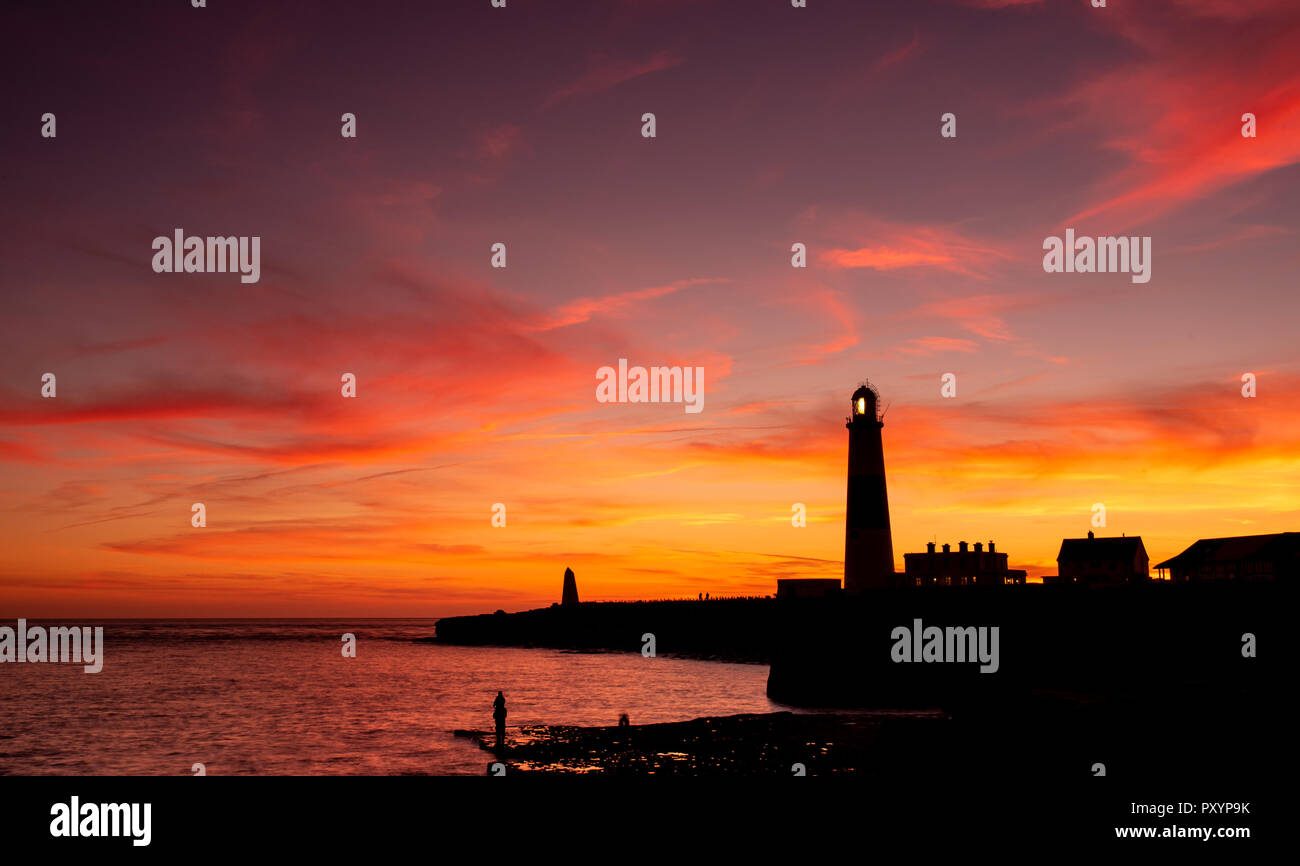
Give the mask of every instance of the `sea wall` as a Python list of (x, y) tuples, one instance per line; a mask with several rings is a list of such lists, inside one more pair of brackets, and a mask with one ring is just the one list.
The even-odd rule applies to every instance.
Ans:
[[(773, 647), (767, 694), (776, 701), (807, 706), (933, 707), (1014, 702), (1032, 690), (1100, 695), (1199, 691), (1219, 695), (1283, 681), (1278, 659), (1291, 631), (1283, 620), (1294, 608), (1295, 586), (1279, 583), (1153, 584), (1094, 588), (1071, 586), (932, 587), (874, 591), (826, 605), (811, 615), (784, 618)], [(916, 652), (931, 628), (981, 628), (989, 639), (996, 628), (996, 671), (977, 661), (925, 660), (926, 652)]]

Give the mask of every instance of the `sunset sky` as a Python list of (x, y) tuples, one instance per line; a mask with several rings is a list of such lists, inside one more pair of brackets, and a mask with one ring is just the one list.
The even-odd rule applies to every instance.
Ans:
[[(848, 395), (868, 377), (889, 407), (883, 430), (896, 563), (928, 542), (995, 541), (1014, 567), (1053, 575), (1061, 538), (1086, 535), (1095, 502), (1107, 505), (1106, 534), (1141, 534), (1153, 565), (1202, 537), (1300, 530), (1300, 252), (1300, 6), (1291, 0), (1013, 0), (808, 0), (540, 2), (271, 3), (178, 1), (9, 9), (0, 14), (4, 104), (0, 389), (0, 616), (426, 616), (533, 607), (559, 600), (564, 567), (574, 568), (583, 600), (773, 593), (776, 578), (842, 576)], [(154, 274), (151, 241), (178, 228), (189, 234), (261, 236), (262, 280), (247, 285), (231, 274)], [(1122, 274), (1045, 274), (1042, 242), (1069, 227), (1081, 235), (1150, 235), (1154, 260), (1149, 284)], [(704, 367), (705, 408), (596, 402), (596, 370), (619, 361)], [(792, 243), (808, 245), (808, 268), (791, 268)], [(490, 268), (490, 247), (507, 244), (508, 268)], [(357, 139), (340, 137), (342, 113), (357, 115)], [(357, 374), (357, 399), (340, 396), (342, 373)], [(957, 115), (957, 138), (940, 138), (942, 113)], [(957, 398), (939, 396), (944, 372), (958, 376)], [(57, 139), (40, 137), (43, 113), (57, 115)], [(57, 374), (57, 398), (41, 398), (43, 373)], [(1258, 138), (1241, 136), (1243, 112), (1257, 115)], [(207, 527), (190, 527), (193, 502), (206, 504)], [(807, 505), (808, 526), (791, 526), (792, 503)], [(640, 136), (644, 112), (656, 114), (657, 138)], [(1242, 398), (1244, 372), (1257, 375), (1258, 397)], [(496, 502), (507, 506), (507, 527), (489, 523)]]

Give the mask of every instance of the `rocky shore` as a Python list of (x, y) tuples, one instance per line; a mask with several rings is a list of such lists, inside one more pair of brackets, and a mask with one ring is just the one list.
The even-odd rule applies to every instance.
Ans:
[(491, 731), (456, 730), (455, 735), (472, 739), (510, 774), (587, 774), (617, 776), (857, 776), (885, 785), (927, 779), (998, 779), (1000, 784), (1028, 786), (1087, 780), (1101, 775), (1125, 777), (1126, 783), (1201, 786), (1208, 784), (1253, 786), (1277, 764), (1270, 748), (1292, 717), (1279, 704), (1244, 693), (1209, 695), (1199, 694), (1117, 697), (1040, 693), (1007, 704), (951, 706), (948, 711), (782, 712), (711, 717), (668, 723), (620, 726), (528, 725), (508, 728), (503, 748), (498, 750)]
[(508, 773), (644, 775), (823, 775), (847, 773), (888, 772), (900, 753), (923, 741), (939, 736), (948, 719), (941, 714), (865, 714), (779, 712), (704, 718), (659, 724), (595, 727), (537, 725), (508, 728), (503, 749), (497, 750), (492, 732), (456, 730), (455, 735), (470, 738), (506, 765)]

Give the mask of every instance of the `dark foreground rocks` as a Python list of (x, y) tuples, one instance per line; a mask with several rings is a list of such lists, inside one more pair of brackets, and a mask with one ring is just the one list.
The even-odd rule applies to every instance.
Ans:
[(997, 780), (1000, 785), (1058, 784), (1075, 779), (1082, 784), (1103, 774), (1130, 784), (1239, 786), (1243, 791), (1268, 782), (1277, 769), (1276, 745), (1289, 716), (1276, 706), (1242, 694), (1207, 702), (1196, 696), (1120, 699), (1041, 693), (1011, 705), (955, 707), (946, 712), (852, 712), (747, 714), (658, 724), (597, 727), (533, 725), (508, 729), (503, 749), (497, 750), (491, 731), (455, 731), (494, 755), (512, 773), (641, 776), (857, 776), (881, 782), (950, 784), (962, 779)]
[(503, 749), (497, 750), (492, 732), (456, 731), (456, 735), (470, 737), (505, 763), (509, 772), (622, 774), (627, 775), (810, 775), (868, 771), (890, 760), (891, 749), (931, 729), (936, 736), (945, 719), (940, 715), (896, 717), (862, 714), (811, 714), (782, 712), (766, 714), (747, 714), (659, 724), (595, 727), (535, 725), (509, 729)]

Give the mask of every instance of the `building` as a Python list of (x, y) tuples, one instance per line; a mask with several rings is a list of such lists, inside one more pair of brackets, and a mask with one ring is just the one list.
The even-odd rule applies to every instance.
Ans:
[(928, 543), (926, 553), (904, 553), (905, 571), (905, 584), (910, 586), (945, 585), (984, 585), (1025, 584), (1026, 571), (1008, 569), (1008, 554), (997, 552), (993, 541), (989, 542), (987, 552), (978, 541), (970, 551), (966, 542), (962, 540), (956, 552), (951, 551), (949, 544), (943, 544), (942, 551), (936, 552), (936, 543)]
[(1275, 580), (1281, 577), (1295, 578), (1300, 572), (1300, 531), (1273, 534), (1207, 539), (1198, 540), (1181, 553), (1154, 566), (1163, 579), (1167, 570), (1169, 579), (1177, 582), (1234, 580), (1245, 581)]
[(1149, 560), (1140, 536), (1096, 538), (1091, 530), (1086, 539), (1064, 539), (1057, 557), (1058, 576), (1054, 582), (1066, 583), (1111, 584), (1149, 581)]
[(580, 604), (576, 585), (576, 578), (574, 573), (570, 568), (566, 568), (564, 575), (564, 579), (562, 593), (562, 606), (568, 606)]
[(897, 585), (893, 561), (892, 539), (884, 469), (882, 435), (883, 422), (879, 408), (879, 394), (869, 382), (864, 382), (851, 396), (852, 413), (846, 424), (849, 434), (844, 585), (845, 592), (856, 593), (866, 589)]

